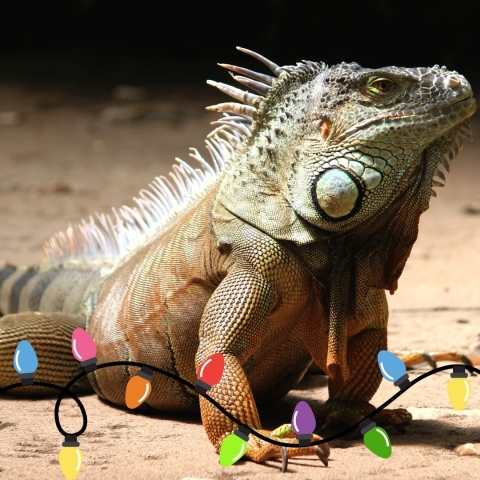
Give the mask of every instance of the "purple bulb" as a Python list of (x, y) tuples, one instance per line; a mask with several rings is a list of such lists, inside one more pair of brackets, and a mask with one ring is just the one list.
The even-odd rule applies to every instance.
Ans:
[(297, 435), (309, 434), (313, 433), (316, 426), (316, 420), (313, 412), (311, 408), (308, 403), (304, 401), (300, 401), (296, 406), (293, 413), (291, 423), (293, 429)]

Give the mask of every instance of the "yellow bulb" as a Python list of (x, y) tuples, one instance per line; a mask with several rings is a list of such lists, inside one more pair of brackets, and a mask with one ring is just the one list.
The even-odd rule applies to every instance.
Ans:
[(64, 475), (68, 480), (72, 480), (76, 478), (80, 471), (82, 465), (83, 459), (83, 453), (81, 449), (77, 446), (65, 446), (60, 450), (59, 455), (59, 461), (61, 469)]
[(451, 403), (454, 409), (458, 411), (463, 410), (466, 406), (469, 400), (471, 391), (471, 385), (470, 381), (466, 378), (451, 378), (447, 385), (447, 392)]

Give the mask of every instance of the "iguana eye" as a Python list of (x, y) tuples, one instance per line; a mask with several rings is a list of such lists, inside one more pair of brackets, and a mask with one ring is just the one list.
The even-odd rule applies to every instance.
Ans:
[(376, 96), (386, 96), (392, 93), (396, 88), (396, 84), (392, 80), (385, 78), (377, 78), (369, 80), (367, 87), (367, 92)]

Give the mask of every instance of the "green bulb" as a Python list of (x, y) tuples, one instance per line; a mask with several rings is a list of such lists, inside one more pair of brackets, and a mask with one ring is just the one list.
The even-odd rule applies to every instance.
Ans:
[(238, 436), (234, 433), (225, 438), (221, 446), (220, 452), (220, 456), (219, 461), (221, 465), (225, 467), (233, 464), (243, 457), (246, 452), (247, 448), (247, 442)]
[(364, 434), (364, 443), (367, 448), (373, 453), (382, 458), (386, 459), (390, 457), (392, 452), (392, 448), (390, 440), (388, 435), (386, 431), (382, 428), (376, 426)]

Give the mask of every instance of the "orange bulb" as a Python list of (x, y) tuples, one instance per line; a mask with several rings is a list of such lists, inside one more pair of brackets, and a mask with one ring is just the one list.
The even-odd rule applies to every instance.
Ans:
[(134, 409), (140, 406), (149, 396), (152, 390), (151, 383), (153, 370), (143, 365), (138, 373), (128, 381), (126, 389), (125, 400), (127, 407), (131, 409)]

